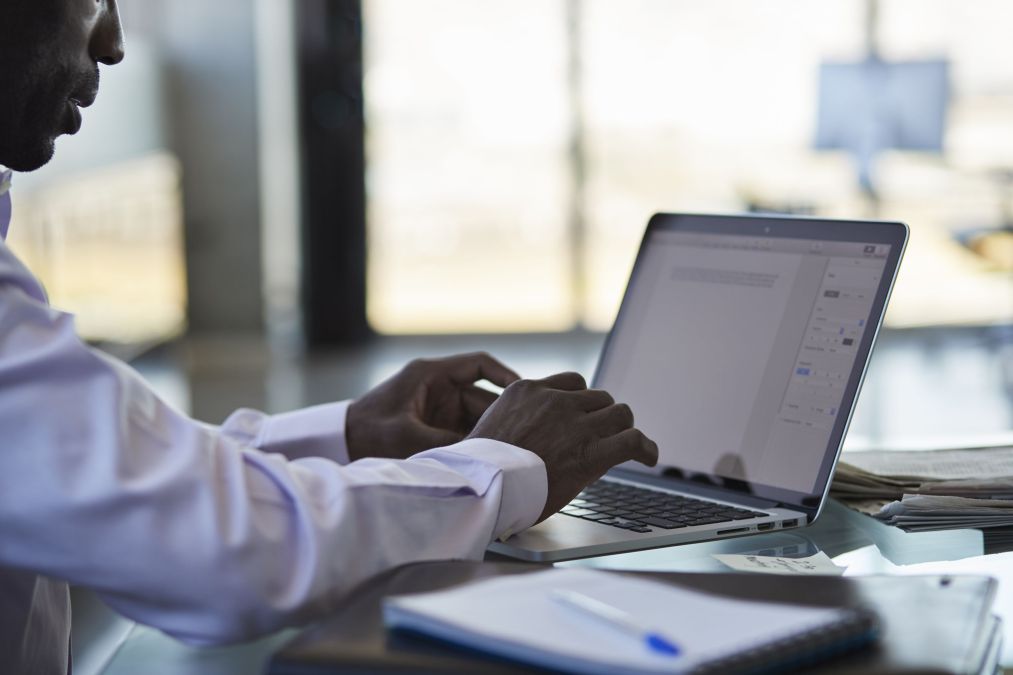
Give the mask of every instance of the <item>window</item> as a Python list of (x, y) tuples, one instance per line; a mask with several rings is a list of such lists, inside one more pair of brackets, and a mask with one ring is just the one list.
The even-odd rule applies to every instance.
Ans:
[(815, 150), (820, 65), (827, 61), (862, 61), (874, 43), (885, 60), (947, 59), (952, 90), (943, 153), (884, 152), (874, 165), (879, 200), (875, 216), (908, 222), (914, 234), (887, 322), (896, 326), (1009, 321), (1013, 316), (1010, 227), (1013, 216), (1013, 45), (1002, 33), (1013, 21), (1013, 7), (1001, 0), (823, 0), (776, 0), (760, 3), (750, 0), (522, 0), (365, 0), (368, 145), (370, 321), (383, 333), (543, 331), (610, 326), (644, 225), (655, 210), (718, 211), (766, 210), (861, 218), (871, 213), (848, 153)]
[(569, 284), (572, 252), (566, 239), (571, 177), (567, 167), (568, 107), (565, 88), (566, 76), (564, 3), (557, 0), (472, 1), (468, 0), (382, 1), (365, 2), (368, 187), (370, 202), (369, 316), (374, 327), (384, 332), (565, 330), (578, 319)]

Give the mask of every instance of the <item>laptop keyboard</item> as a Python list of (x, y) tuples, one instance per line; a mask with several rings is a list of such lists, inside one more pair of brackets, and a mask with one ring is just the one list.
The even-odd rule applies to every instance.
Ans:
[(653, 532), (653, 528), (664, 530), (673, 530), (686, 527), (762, 517), (768, 514), (612, 481), (600, 480), (586, 488), (569, 504), (561, 510), (562, 514), (641, 533)]

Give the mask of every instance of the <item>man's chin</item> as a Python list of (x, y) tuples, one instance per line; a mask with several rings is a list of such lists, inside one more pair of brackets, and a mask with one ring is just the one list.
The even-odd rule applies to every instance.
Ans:
[(40, 169), (51, 161), (55, 153), (55, 139), (48, 140), (35, 144), (31, 147), (21, 148), (15, 151), (0, 153), (0, 164), (16, 172), (31, 172)]

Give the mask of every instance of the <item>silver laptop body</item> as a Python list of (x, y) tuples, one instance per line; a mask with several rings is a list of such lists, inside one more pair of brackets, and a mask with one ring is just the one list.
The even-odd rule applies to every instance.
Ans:
[(660, 462), (654, 469), (630, 462), (615, 468), (560, 512), (532, 528), (490, 546), (492, 552), (526, 560), (551, 562), (803, 527), (820, 515), (909, 234), (902, 223), (827, 220), (778, 216), (728, 216), (658, 213), (649, 222), (617, 319), (604, 346), (593, 383), (632, 407), (639, 428), (659, 444)]

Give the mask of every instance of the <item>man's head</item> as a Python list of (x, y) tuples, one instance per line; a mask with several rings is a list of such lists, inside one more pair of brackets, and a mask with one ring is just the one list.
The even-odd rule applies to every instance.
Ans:
[(98, 92), (99, 64), (114, 65), (123, 59), (123, 39), (116, 0), (4, 0), (0, 7), (0, 164), (19, 171), (32, 171), (46, 164), (53, 156), (56, 138), (63, 134), (75, 134), (81, 126), (80, 109), (91, 104)]

